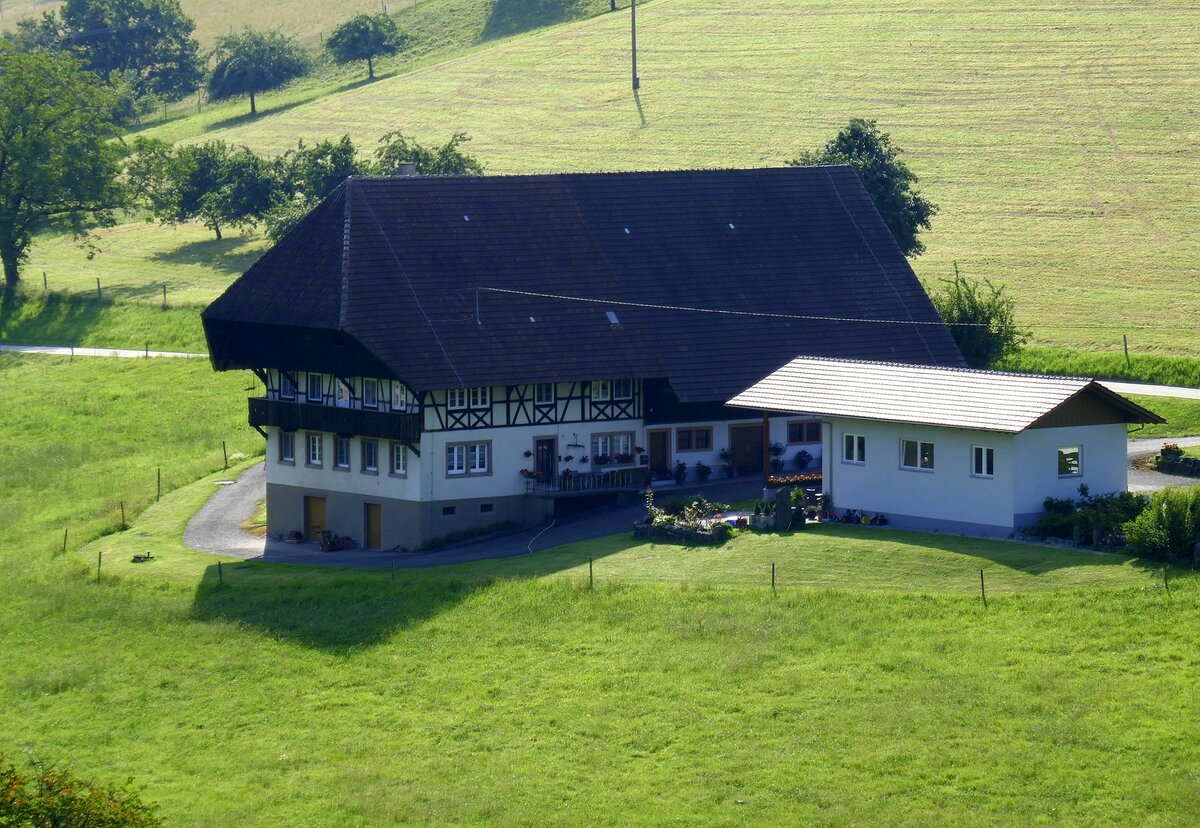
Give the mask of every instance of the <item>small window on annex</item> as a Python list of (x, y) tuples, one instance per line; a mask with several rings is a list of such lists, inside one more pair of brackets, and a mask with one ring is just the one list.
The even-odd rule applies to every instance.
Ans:
[(295, 400), (297, 390), (295, 377), (292, 373), (285, 371), (280, 371), (280, 399)]
[(597, 380), (591, 382), (591, 399), (594, 401), (609, 401), (612, 397), (612, 384), (610, 380)]
[(362, 465), (362, 472), (372, 474), (378, 472), (378, 441), (369, 439), (361, 439)]
[(848, 434), (844, 434), (843, 462), (849, 463), (860, 464), (865, 463), (865, 435)]
[(555, 403), (556, 399), (556, 387), (554, 383), (539, 383), (535, 385), (535, 404), (540, 405), (550, 405)]
[(323, 459), (323, 438), (321, 434), (317, 433), (309, 433), (307, 436), (307, 447), (306, 464), (310, 466), (318, 467), (322, 465)]
[(1059, 477), (1082, 476), (1081, 463), (1081, 446), (1058, 447), (1057, 454), (1057, 468)]
[(307, 381), (306, 398), (308, 402), (321, 403), (323, 395), (322, 390), (322, 374), (310, 373), (307, 376)]
[(345, 470), (350, 468), (350, 437), (335, 436), (334, 441), (334, 468)]
[(712, 447), (712, 437), (713, 431), (712, 427), (704, 427), (700, 428), (676, 429), (676, 451), (709, 451)]
[(295, 457), (295, 433), (287, 431), (280, 431), (278, 444), (279, 448), (279, 461), (285, 463), (294, 463)]
[(466, 388), (453, 388), (447, 390), (447, 404), (448, 408), (454, 410), (466, 408)]
[(633, 397), (633, 379), (617, 379), (612, 381), (612, 390), (613, 398), (619, 400), (627, 400)]
[(490, 398), (490, 387), (473, 387), (469, 389), (469, 407), (473, 409), (484, 408), (488, 407), (491, 403)]
[(907, 469), (923, 470), (930, 471), (934, 469), (934, 444), (930, 442), (901, 439), (901, 467)]
[(391, 451), (390, 474), (398, 476), (405, 476), (407, 473), (407, 447), (401, 443), (391, 442), (390, 447)]
[(973, 446), (972, 451), (972, 475), (976, 477), (985, 477), (990, 478), (994, 476), (994, 449), (990, 447), (977, 446)]
[(378, 408), (378, 381), (375, 379), (363, 379), (362, 407), (367, 408)]
[(799, 444), (816, 443), (821, 441), (821, 425), (819, 421), (793, 421), (788, 423), (788, 444)]

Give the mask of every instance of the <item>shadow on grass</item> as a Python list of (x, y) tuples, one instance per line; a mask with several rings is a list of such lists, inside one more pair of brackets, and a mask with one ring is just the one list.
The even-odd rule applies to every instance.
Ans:
[(480, 41), (484, 42), (527, 32), (539, 28), (569, 21), (585, 16), (582, 12), (580, 4), (577, 0), (495, 0), (489, 17), (480, 36)]
[(244, 236), (228, 236), (221, 239), (212, 238), (189, 242), (168, 250), (155, 251), (151, 256), (154, 261), (168, 265), (178, 265), (183, 264), (204, 266), (227, 273), (231, 276), (239, 276), (263, 254), (263, 249), (256, 245), (248, 249), (242, 249), (254, 243), (256, 239)]

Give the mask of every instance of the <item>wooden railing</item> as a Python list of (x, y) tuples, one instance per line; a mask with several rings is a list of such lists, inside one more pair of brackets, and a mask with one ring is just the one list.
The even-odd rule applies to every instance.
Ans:
[(370, 411), (262, 398), (249, 398), (249, 423), (253, 426), (273, 426), (288, 430), (306, 430), (389, 439), (415, 446), (419, 441), (422, 429), (421, 416), (416, 414)]
[(605, 472), (566, 472), (548, 479), (526, 478), (526, 484), (528, 493), (544, 495), (569, 494), (581, 494), (626, 491), (639, 491), (645, 488), (649, 479), (649, 470), (645, 466), (636, 468), (618, 469)]

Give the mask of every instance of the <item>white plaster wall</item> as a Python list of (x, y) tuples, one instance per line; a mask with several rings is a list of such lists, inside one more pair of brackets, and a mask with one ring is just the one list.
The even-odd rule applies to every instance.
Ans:
[(419, 458), (410, 450), (408, 454), (408, 476), (403, 478), (389, 475), (387, 471), (390, 465), (390, 441), (378, 439), (379, 450), (378, 461), (380, 468), (377, 474), (361, 474), (361, 442), (359, 438), (351, 438), (350, 470), (336, 470), (332, 467), (334, 434), (323, 434), (323, 466), (319, 468), (310, 467), (305, 464), (307, 431), (295, 431), (295, 463), (291, 464), (279, 462), (279, 428), (271, 427), (267, 429), (268, 437), (265, 461), (267, 483), (321, 490), (341, 491), (365, 496), (412, 500), (420, 499), (419, 478), (424, 457)]
[[(853, 509), (960, 523), (1012, 527), (1014, 466), (1012, 434), (873, 422), (838, 418), (827, 422), (823, 485), (837, 510)], [(901, 469), (901, 439), (923, 440), (935, 444), (935, 469), (931, 471)], [(979, 445), (994, 448), (994, 478), (972, 477), (972, 447)], [(860, 434), (866, 437), (866, 462), (860, 465), (842, 462), (843, 434)]]
[[(1032, 429), (1015, 436), (1015, 460), (1018, 470), (1015, 493), (1015, 511), (1017, 515), (1039, 513), (1043, 510), (1043, 500), (1049, 496), (1058, 498), (1077, 497), (1079, 484), (1087, 483), (1091, 494), (1096, 495), (1125, 490), (1128, 482), (1127, 431), (1124, 423), (1047, 429)], [(1057, 448), (1075, 445), (1081, 446), (1081, 476), (1058, 477)]]
[[(730, 427), (743, 425), (758, 426), (763, 422), (761, 416), (746, 419), (714, 422), (691, 422), (665, 423), (648, 426), (648, 430), (671, 430), (668, 444), (670, 459), (668, 464), (671, 469), (679, 461), (686, 462), (689, 470), (689, 480), (696, 480), (695, 465), (699, 460), (712, 467), (714, 478), (720, 474), (721, 462), (719, 453), (730, 446)], [(786, 475), (817, 472), (821, 470), (823, 442), (787, 445), (788, 422), (807, 419), (802, 416), (791, 415), (784, 417), (772, 417), (769, 421), (769, 443), (778, 442), (786, 447), (782, 456), (783, 468), (780, 474)], [(677, 451), (676, 430), (701, 428), (711, 427), (713, 431), (713, 447), (706, 451)], [(795, 456), (802, 450), (807, 450), (812, 457), (807, 468), (801, 472), (795, 464)], [(645, 437), (639, 445), (646, 446)]]

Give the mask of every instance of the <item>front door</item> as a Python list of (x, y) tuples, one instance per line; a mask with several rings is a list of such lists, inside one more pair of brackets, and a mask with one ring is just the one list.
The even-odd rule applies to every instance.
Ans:
[(730, 448), (734, 457), (733, 463), (740, 472), (761, 472), (763, 468), (763, 429), (760, 423), (755, 425), (740, 425), (730, 426)]
[(318, 542), (322, 541), (322, 534), (326, 527), (326, 501), (325, 497), (304, 496), (304, 514), (305, 528), (307, 540)]
[(382, 549), (381, 504), (364, 503), (364, 548), (376, 550)]
[(555, 438), (537, 438), (535, 442), (535, 463), (534, 470), (540, 474), (540, 478), (544, 483), (549, 484), (557, 474), (557, 454)]
[(670, 430), (655, 430), (647, 432), (648, 448), (648, 463), (653, 479), (663, 480), (670, 478), (669, 460), (670, 462), (669, 447)]

